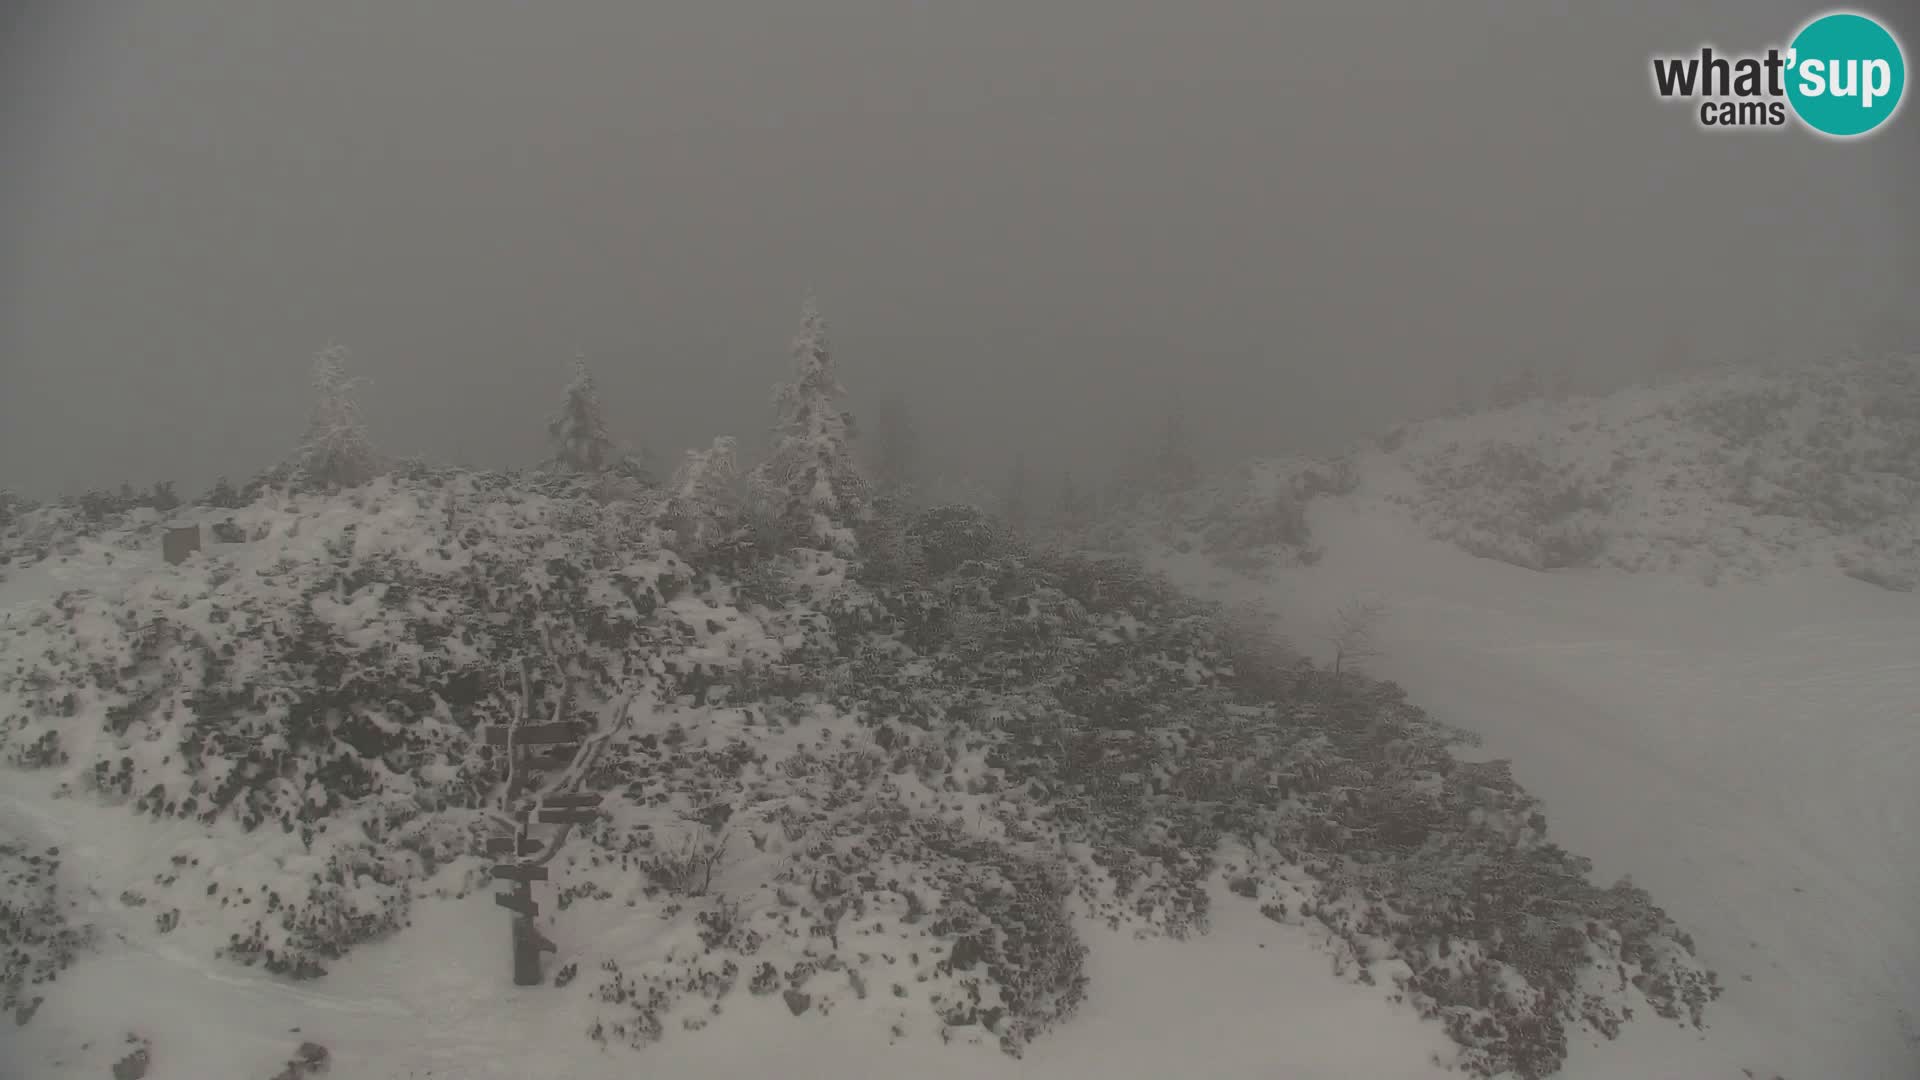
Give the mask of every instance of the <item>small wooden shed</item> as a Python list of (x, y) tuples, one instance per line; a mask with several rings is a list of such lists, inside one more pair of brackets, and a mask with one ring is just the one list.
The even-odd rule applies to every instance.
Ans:
[(182, 563), (190, 554), (202, 550), (201, 527), (197, 524), (189, 525), (168, 525), (163, 536), (163, 555), (167, 563), (175, 565)]

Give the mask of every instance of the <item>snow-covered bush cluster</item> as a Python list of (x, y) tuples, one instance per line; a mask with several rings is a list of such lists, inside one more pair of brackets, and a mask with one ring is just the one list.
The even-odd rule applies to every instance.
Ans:
[[(935, 658), (924, 676), (908, 681), (879, 661), (850, 665), (885, 677), (841, 684), (842, 708), (947, 718), (945, 761), (966, 762), (977, 752), (986, 770), (953, 784), (988, 795), (1006, 836), (1058, 852), (1089, 913), (1118, 924), (1182, 935), (1207, 925), (1207, 881), (1221, 869), (1223, 839), (1256, 853), (1246, 877), (1279, 919), (1322, 923), (1349, 949), (1356, 973), (1391, 972), (1408, 999), (1447, 1022), (1474, 1069), (1545, 1075), (1564, 1057), (1568, 1025), (1591, 1022), (1610, 1034), (1643, 996), (1657, 1012), (1697, 1023), (1717, 985), (1692, 957), (1690, 943), (1638, 888), (1590, 884), (1588, 864), (1547, 842), (1537, 804), (1497, 765), (1461, 765), (1446, 752), (1458, 735), (1431, 722), (1392, 685), (1297, 665), (1280, 669), (1242, 663), (1218, 611), (1189, 600), (1126, 562), (1004, 551), (908, 587), (873, 590), (897, 630), (865, 637), (870, 649), (902, 644)], [(1611, 989), (1595, 982), (1600, 971), (1622, 975)]]
[(1071, 546), (1123, 554), (1149, 550), (1200, 551), (1220, 566), (1254, 577), (1278, 567), (1314, 564), (1325, 552), (1314, 542), (1306, 511), (1315, 498), (1353, 493), (1361, 483), (1355, 460), (1350, 455), (1328, 458), (1295, 456), (1253, 460), (1209, 482), (1185, 472), (1187, 487), (1173, 487), (1169, 481), (1150, 485), (1121, 507), (1113, 507), (1093, 525), (1073, 530), (1065, 537)]
[(1712, 580), (1753, 577), (1809, 562), (1838, 566), (1849, 574), (1890, 588), (1909, 589), (1920, 583), (1920, 365), (1911, 357), (1835, 361), (1777, 373), (1749, 372), (1698, 378), (1665, 390), (1637, 390), (1598, 400), (1529, 403), (1504, 412), (1426, 422), (1401, 432), (1388, 452), (1410, 475), (1409, 489), (1389, 493), (1412, 508), (1430, 533), (1485, 556), (1537, 569), (1588, 566), (1684, 571)]
[[(815, 602), (844, 584), (845, 566), (829, 555), (801, 552), (777, 566), (791, 610), (742, 609), (724, 572), (694, 568), (654, 542), (660, 533), (631, 506), (599, 502), (586, 479), (449, 474), (424, 482), (385, 479), (337, 496), (297, 495), (233, 512), (246, 543), (216, 546), (179, 568), (153, 571), (114, 596), (68, 591), (33, 618), (7, 627), (2, 746), (12, 766), (59, 770), (69, 795), (114, 800), (153, 818), (196, 818), (212, 830), (254, 834), (241, 856), (216, 863), (186, 856), (138, 897), (166, 933), (196, 921), (226, 928), (226, 955), (296, 977), (316, 976), (352, 947), (400, 929), (421, 892), (461, 893), (477, 885), (476, 838), (493, 830), (502, 772), (476, 732), (511, 717), (526, 666), (528, 709), (596, 722), (608, 701), (643, 688), (660, 706), (603, 764), (594, 782), (623, 787), (632, 803), (588, 847), (621, 853), (623, 887), (651, 888), (676, 837), (720, 809), (804, 849), (760, 867), (766, 880), (805, 868), (811, 894), (837, 887), (853, 898), (794, 918), (803, 933), (817, 914), (867, 913), (869, 856), (834, 855), (833, 842), (897, 852), (940, 937), (971, 942), (953, 981), (1004, 980), (1005, 995), (955, 990), (936, 1004), (950, 1020), (982, 1009), (1010, 1040), (1038, 1029), (1077, 998), (1078, 944), (1071, 936), (1035, 937), (1016, 928), (1065, 927), (1061, 890), (1043, 865), (991, 850), (934, 819), (868, 820), (864, 797), (884, 773), (861, 764), (873, 737), (850, 718), (818, 726), (848, 744), (812, 741), (805, 694), (832, 642)], [(738, 568), (724, 543), (710, 554), (721, 571)], [(804, 935), (786, 969), (808, 963)], [(559, 880), (585, 898), (607, 889)]]
[(1359, 486), (1358, 470), (1352, 457), (1328, 458), (1272, 458), (1253, 461), (1233, 475), (1227, 483), (1210, 491), (1201, 514), (1201, 538), (1204, 549), (1224, 565), (1313, 563), (1322, 553), (1312, 540), (1306, 509), (1315, 498), (1352, 494)]
[(42, 1000), (38, 987), (50, 982), (74, 962), (78, 954), (90, 946), (95, 932), (89, 924), (74, 919), (72, 901), (61, 893), (57, 876), (61, 859), (59, 849), (31, 850), (10, 842), (0, 841), (0, 1022), (27, 1023)]
[(1437, 535), (1454, 542), (1470, 553), (1540, 570), (1592, 565), (1607, 549), (1607, 519), (1617, 495), (1608, 476), (1583, 468), (1559, 440), (1541, 440), (1531, 443), (1493, 442), (1480, 445), (1461, 457), (1432, 462), (1418, 476), (1427, 494), (1446, 501), (1456, 511), (1436, 529)]
[[(1636, 887), (1592, 885), (1586, 863), (1547, 841), (1539, 808), (1499, 764), (1464, 765), (1448, 752), (1461, 738), (1407, 702), (1397, 686), (1298, 660), (1253, 623), (1187, 597), (1128, 559), (1037, 540), (1031, 524), (960, 505), (913, 508), (900, 480), (876, 495), (856, 467), (823, 322), (808, 305), (768, 462), (742, 473), (732, 438), (689, 454), (664, 489), (618, 456), (583, 364), (551, 426), (555, 459), (527, 474), (472, 472), (380, 459), (363, 436), (336, 353), (321, 357), (315, 422), (292, 462), (174, 513), (211, 528), (202, 550), (174, 567), (154, 561), (163, 511), (154, 505), (4, 505), (7, 556), (103, 569), (0, 628), (0, 759), (51, 775), (58, 796), (114, 803), (151, 820), (164, 869), (118, 896), (160, 933), (290, 978), (316, 978), (354, 949), (404, 930), (423, 897), (462, 897), (488, 886), (484, 841), (559, 780), (539, 766), (512, 778), (482, 731), (523, 718), (570, 721), (601, 738), (575, 780), (603, 797), (597, 819), (570, 832), (540, 890), (542, 932), (567, 943), (552, 985), (583, 1002), (587, 1037), (638, 1046), (707, 1024), (738, 990), (822, 1015), (853, 999), (897, 1035), (923, 1024), (949, 1038), (991, 1038), (1012, 1054), (1073, 1013), (1088, 989), (1082, 921), (1174, 937), (1205, 931), (1217, 876), (1275, 920), (1316, 926), (1349, 975), (1383, 983), (1447, 1028), (1476, 1072), (1543, 1076), (1557, 1068), (1576, 1023), (1613, 1035), (1637, 1005), (1696, 1026), (1717, 989), (1683, 933)], [(1421, 509), (1534, 566), (1575, 565), (1620, 548), (1557, 530), (1608, 518), (1631, 493), (1546, 434), (1441, 447), (1415, 428), (1396, 450), (1419, 464)], [(1247, 564), (1316, 560), (1305, 507), (1360, 484), (1353, 458), (1270, 460), (1216, 487), (1202, 487), (1178, 414), (1127, 496), (1131, 518), (1102, 530), (1063, 510), (1074, 534), (1117, 548), (1169, 542)], [(85, 945), (31, 856), (0, 846), (0, 913), (21, 942), (5, 969), (10, 1004)]]
[[(115, 596), (69, 591), (34, 618), (6, 628), (4, 752), (13, 765), (63, 769), (70, 790), (126, 803), (137, 812), (282, 833), (281, 845), (252, 845), (262, 855), (243, 896), (208, 881), (207, 894), (244, 911), (230, 939), (231, 953), (295, 975), (320, 974), (330, 956), (405, 923), (412, 881), (465, 851), (495, 780), (493, 764), (472, 739), (475, 725), (504, 718), (495, 690), (509, 658), (529, 660), (537, 693), (557, 695), (562, 678), (606, 678), (639, 631), (637, 609), (655, 604), (677, 561), (628, 557), (589, 584), (583, 571), (615, 546), (614, 511), (590, 500), (510, 490), (503, 479), (479, 475), (432, 486), (382, 481), (336, 497), (298, 496), (232, 513), (250, 543), (218, 546), (187, 566), (142, 577)], [(548, 649), (569, 657), (572, 671), (546, 671)]]
[[(1711, 991), (1678, 932), (1637, 890), (1587, 885), (1584, 864), (1545, 843), (1530, 801), (1446, 755), (1451, 738), (1387, 685), (1249, 658), (1219, 614), (1121, 560), (1026, 551), (989, 517), (963, 507), (917, 512), (892, 527), (904, 554), (892, 572), (805, 547), (762, 561), (737, 523), (713, 522), (697, 559), (673, 554), (647, 510), (594, 498), (587, 478), (446, 473), (263, 502), (231, 512), (247, 539), (133, 580), (115, 597), (70, 591), (8, 635), (0, 681), (5, 753), (14, 766), (57, 770), (68, 793), (253, 838), (217, 861), (186, 852), (139, 898), (164, 928), (218, 927), (231, 959), (309, 977), (352, 948), (403, 928), (418, 897), (479, 888), (478, 838), (496, 829), (502, 771), (476, 732), (521, 710), (602, 725), (624, 694), (647, 702), (586, 777), (609, 811), (553, 864), (554, 935), (588, 944), (560, 980), (595, 1004), (594, 1036), (637, 1044), (704, 1022), (740, 982), (807, 1012), (875, 993), (899, 1002), (890, 1024), (988, 1033), (1012, 1051), (1072, 1012), (1087, 983), (1072, 911), (1145, 932), (1184, 934), (1204, 928), (1223, 839), (1257, 853), (1253, 890), (1283, 918), (1324, 920), (1363, 971), (1396, 973), (1410, 999), (1446, 1019), (1485, 1070), (1545, 1068), (1574, 1020), (1623, 1015), (1628, 996), (1690, 1019)], [(1621, 966), (1645, 985), (1582, 997), (1566, 989)], [(777, 578), (772, 604), (743, 596), (754, 575)]]

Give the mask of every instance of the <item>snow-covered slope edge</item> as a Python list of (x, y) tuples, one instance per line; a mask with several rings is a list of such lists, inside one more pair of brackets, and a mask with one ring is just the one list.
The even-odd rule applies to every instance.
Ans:
[(1280, 570), (1259, 587), (1198, 553), (1156, 559), (1182, 583), (1266, 608), (1302, 646), (1326, 655), (1331, 616), (1359, 598), (1384, 602), (1367, 668), (1400, 683), (1435, 716), (1484, 736), (1478, 752), (1511, 760), (1515, 778), (1540, 794), (1562, 842), (1593, 858), (1603, 876), (1629, 874), (1697, 935), (1702, 959), (1722, 973), (1726, 989), (1702, 1035), (1636, 1023), (1615, 1043), (1573, 1046), (1565, 1074), (1587, 1080), (1729, 1076), (1903, 1080), (1920, 1070), (1920, 859), (1920, 804), (1911, 779), (1920, 764), (1920, 597), (1879, 589), (1820, 568), (1778, 572), (1765, 581), (1713, 587), (1672, 574), (1594, 570), (1544, 574), (1473, 556), (1412, 530), (1402, 507), (1364, 495), (1315, 503), (1307, 517), (1328, 556), (1311, 567)]
[(1825, 362), (1783, 372), (1742, 372), (1704, 376), (1663, 388), (1638, 388), (1607, 397), (1533, 402), (1498, 411), (1424, 422), (1396, 430), (1362, 457), (1365, 491), (1388, 496), (1411, 513), (1429, 535), (1455, 543), (1471, 553), (1535, 569), (1604, 566), (1637, 571), (1670, 569), (1704, 581), (1747, 580), (1802, 566), (1834, 567), (1864, 581), (1902, 591), (1920, 586), (1920, 357)]
[[(171, 569), (153, 564), (151, 522), (58, 544), (17, 583), (50, 598), (8, 612), (0, 680), (8, 764), (47, 776), (54, 801), (14, 809), (57, 816), (61, 802), (117, 804), (159, 830), (80, 892), (118, 885), (70, 922), (294, 977), (318, 977), (350, 952), (403, 935), (422, 903), (454, 903), (483, 891), (485, 863), (473, 853), (500, 800), (500, 775), (474, 730), (517, 709), (604, 725), (625, 694), (643, 703), (586, 783), (607, 795), (608, 817), (553, 864), (553, 935), (593, 943), (553, 977), (583, 1036), (641, 1047), (709, 1025), (733, 1000), (764, 995), (799, 1016), (854, 1008), (882, 1028), (985, 1035), (1014, 1053), (1075, 1011), (1088, 989), (1083, 923), (1178, 936), (1207, 927), (1222, 874), (1233, 902), (1323, 934), (1346, 970), (1440, 1020), (1473, 1071), (1548, 1074), (1582, 1024), (1611, 1034), (1636, 1007), (1694, 1025), (1717, 990), (1680, 931), (1637, 888), (1590, 885), (1585, 862), (1546, 841), (1536, 803), (1501, 766), (1461, 764), (1446, 751), (1455, 738), (1389, 685), (1278, 660), (1270, 644), (1125, 563), (1021, 550), (974, 511), (947, 507), (873, 530), (866, 549), (897, 552), (864, 568), (803, 548), (773, 559), (742, 542), (712, 544), (695, 564), (665, 550), (646, 506), (593, 499), (565, 483), (439, 474), (236, 508), (226, 543)], [(49, 991), (11, 967), (6, 991), (17, 1006)], [(32, 574), (69, 575), (70, 591), (29, 584)]]

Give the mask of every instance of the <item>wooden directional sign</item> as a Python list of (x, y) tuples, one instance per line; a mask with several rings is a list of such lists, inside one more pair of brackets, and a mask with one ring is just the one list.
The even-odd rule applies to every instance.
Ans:
[(539, 841), (527, 838), (520, 838), (516, 846), (516, 836), (494, 836), (486, 839), (486, 852), (491, 855), (511, 855), (524, 856), (538, 853), (544, 847)]
[(490, 868), (491, 877), (520, 882), (545, 881), (549, 878), (546, 866), (514, 864), (497, 864)]
[(543, 824), (584, 824), (597, 819), (599, 815), (597, 811), (589, 809), (552, 809), (542, 808), (537, 811), (536, 822)]
[(544, 796), (541, 800), (542, 806), (548, 808), (583, 808), (597, 806), (603, 799), (603, 795), (596, 793), (561, 793)]
[(530, 897), (521, 895), (518, 891), (511, 893), (496, 894), (494, 898), (497, 905), (507, 908), (519, 914), (530, 917), (538, 913), (538, 905), (534, 903)]
[(580, 742), (582, 737), (580, 726), (572, 723), (559, 722), (555, 723), (523, 724), (516, 728), (505, 725), (490, 725), (485, 730), (485, 743), (490, 746), (506, 746), (511, 735), (512, 744), (519, 746), (546, 745)]

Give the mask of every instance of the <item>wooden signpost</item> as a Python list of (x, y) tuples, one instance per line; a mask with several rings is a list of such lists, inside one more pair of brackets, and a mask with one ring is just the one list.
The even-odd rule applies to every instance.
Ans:
[(504, 725), (490, 725), (485, 730), (486, 745), (499, 746), (528, 747), (538, 745), (554, 745), (581, 742), (582, 734), (578, 725), (566, 722), (524, 724), (516, 726)]
[[(495, 895), (495, 903), (513, 913), (511, 941), (515, 984), (524, 987), (543, 983), (540, 954), (557, 950), (555, 944), (540, 934), (533, 923), (539, 908), (532, 895), (532, 883), (549, 879), (545, 864), (556, 853), (567, 828), (595, 820), (602, 796), (591, 793), (558, 793), (543, 797), (537, 806), (521, 808), (518, 826), (512, 834), (490, 836), (485, 843), (488, 854), (514, 857), (514, 861), (497, 863), (490, 868), (492, 878), (513, 883), (513, 890)], [(484, 732), (486, 744), (505, 748), (510, 764), (509, 798), (517, 798), (527, 749), (581, 743), (584, 734), (578, 725), (567, 723), (491, 725)], [(549, 846), (527, 836), (529, 813), (536, 824), (563, 826), (562, 834)]]

